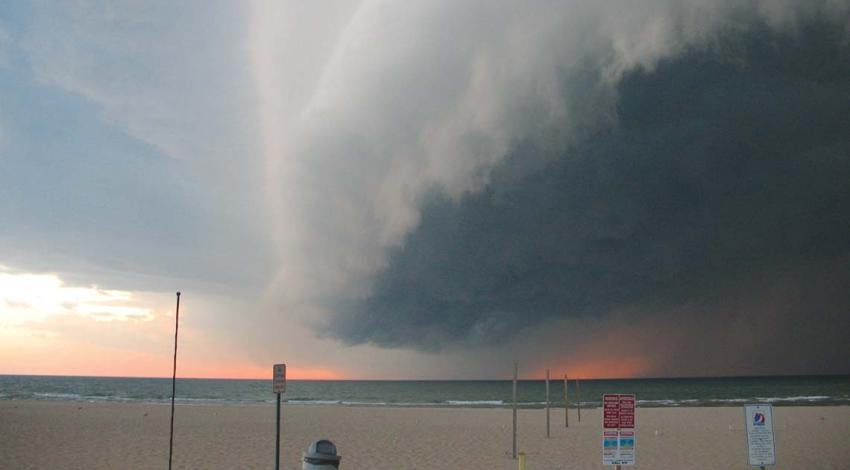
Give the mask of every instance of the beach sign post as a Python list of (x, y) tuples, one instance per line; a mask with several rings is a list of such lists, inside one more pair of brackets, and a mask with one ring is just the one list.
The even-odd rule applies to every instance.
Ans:
[(545, 402), (546, 408), (546, 435), (547, 439), (550, 438), (550, 400), (549, 387), (550, 375), (550, 371), (547, 367), (546, 372), (545, 392), (546, 398)]
[(577, 417), (579, 424), (581, 421), (581, 400), (580, 387), (580, 383), (579, 379), (576, 379), (577, 399)]
[(750, 404), (745, 406), (745, 421), (747, 434), (748, 452), (748, 464), (751, 466), (757, 466), (763, 469), (767, 466), (772, 466), (776, 464), (775, 453), (775, 442), (774, 438), (772, 405), (768, 404)]
[(635, 465), (635, 394), (603, 394), (603, 465), (615, 465), (618, 470), (623, 465)]
[(513, 398), (513, 409), (512, 413), (513, 415), (512, 438), (512, 457), (515, 461), (517, 458), (517, 387), (518, 367), (518, 363), (516, 362), (514, 363), (513, 386), (513, 390), (512, 394)]
[(177, 352), (179, 320), (180, 298), (181, 292), (177, 291), (176, 296), (175, 331), (174, 340), (173, 370), (172, 381), (171, 407), (170, 420), (169, 451), (169, 458), (168, 469), (172, 469), (173, 443), (174, 417), (175, 407), (176, 379)]
[(569, 428), (569, 413), (568, 384), (568, 376), (569, 375), (565, 374), (564, 379), (564, 389), (565, 411), (565, 427)]
[(276, 433), (275, 456), (275, 470), (280, 470), (280, 434), (281, 412), (281, 393), (285, 393), (286, 387), (286, 364), (275, 364), (273, 367), (273, 391), (276, 395)]

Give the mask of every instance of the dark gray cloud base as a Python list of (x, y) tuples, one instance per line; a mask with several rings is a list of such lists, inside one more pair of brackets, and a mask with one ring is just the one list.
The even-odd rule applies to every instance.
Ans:
[[(718, 42), (661, 62), (654, 71), (629, 71), (617, 85), (617, 125), (599, 130), (544, 166), (529, 167), (537, 148), (533, 142), (515, 142), (511, 155), (494, 170), (485, 189), (454, 202), (435, 191), (423, 208), (420, 224), (390, 256), (389, 266), (376, 277), (369, 297), (332, 306), (339, 313), (330, 320), (331, 335), (348, 342), (433, 350), (449, 346), (491, 343), (509, 339), (518, 331), (564, 317), (604, 317), (612, 311), (625, 311), (639, 319), (654, 318), (655, 312), (680, 312), (664, 320), (686, 323), (695, 316), (729, 322), (742, 315), (769, 319), (776, 325), (772, 338), (795, 341), (801, 354), (767, 354), (776, 361), (797, 357), (800, 366), (850, 351), (840, 339), (850, 333), (850, 296), (842, 286), (850, 285), (850, 85), (850, 44), (842, 22), (817, 17), (797, 26), (793, 32), (778, 32), (756, 22), (725, 31)], [(782, 303), (769, 296), (777, 287), (797, 300)], [(733, 350), (747, 339), (731, 338)], [(730, 303), (749, 306), (744, 310), (727, 308)], [(773, 348), (794, 348), (788, 343)]]

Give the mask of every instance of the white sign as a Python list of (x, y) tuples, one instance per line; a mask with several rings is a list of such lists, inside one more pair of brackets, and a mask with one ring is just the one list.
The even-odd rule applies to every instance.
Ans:
[(624, 430), (607, 430), (603, 431), (603, 465), (635, 465), (635, 431), (632, 429)]
[(286, 387), (286, 364), (275, 364), (273, 367), (273, 393), (285, 393)]
[(775, 465), (775, 447), (773, 427), (772, 405), (745, 405), (745, 415), (748, 445), (748, 457), (750, 466), (758, 466)]

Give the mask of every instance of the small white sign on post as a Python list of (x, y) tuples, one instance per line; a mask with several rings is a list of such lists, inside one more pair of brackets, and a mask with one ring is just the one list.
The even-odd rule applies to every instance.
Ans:
[(275, 364), (273, 367), (273, 393), (285, 393), (286, 389), (286, 364)]
[(773, 427), (772, 405), (745, 405), (745, 414), (748, 448), (748, 461), (750, 466), (755, 466), (762, 467), (770, 465), (775, 465), (775, 445)]

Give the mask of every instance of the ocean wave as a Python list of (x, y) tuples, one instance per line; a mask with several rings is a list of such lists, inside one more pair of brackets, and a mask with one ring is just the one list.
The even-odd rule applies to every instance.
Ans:
[(139, 398), (120, 396), (98, 394), (88, 395), (84, 395), (72, 393), (42, 392), (36, 392), (26, 396), (22, 396), (19, 398), (32, 398), (38, 400), (80, 401), (87, 402), (151, 402), (162, 401), (149, 398)]
[(681, 406), (682, 403), (689, 402), (689, 400), (658, 399), (650, 399), (648, 400), (637, 400), (636, 403), (637, 406), (659, 407), (664, 406)]
[(41, 399), (46, 399), (67, 400), (72, 401), (83, 400), (84, 396), (78, 394), (68, 393), (62, 393), (40, 392), (36, 392), (32, 394), (32, 398)]
[(340, 400), (323, 400), (301, 399), (288, 399), (284, 401), (288, 404), (301, 405), (339, 405), (344, 403)]
[(453, 406), (501, 406), (505, 404), (503, 400), (449, 400), (444, 403)]
[(387, 402), (377, 401), (370, 402), (362, 401), (346, 401), (344, 400), (339, 403), (345, 406), (387, 406), (391, 404)]
[(834, 398), (833, 397), (821, 395), (816, 395), (812, 396), (804, 396), (782, 397), (756, 397), (755, 400), (761, 402), (773, 403), (778, 402), (809, 402), (830, 400)]

